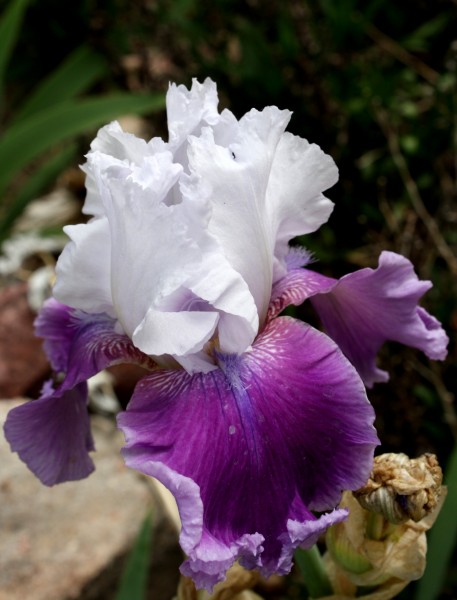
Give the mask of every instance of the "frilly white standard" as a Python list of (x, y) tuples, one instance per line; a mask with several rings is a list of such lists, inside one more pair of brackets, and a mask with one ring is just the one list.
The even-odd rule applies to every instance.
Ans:
[(291, 113), (272, 106), (260, 111), (252, 110), (238, 121), (229, 110), (218, 113), (216, 85), (208, 78), (202, 85), (195, 80), (190, 91), (183, 86), (171, 85), (167, 97), (169, 143), (155, 137), (148, 143), (124, 132), (116, 121), (101, 129), (91, 148), (86, 165), (88, 195), (83, 211), (94, 216), (88, 223), (64, 228), (72, 241), (65, 249), (58, 263), (54, 295), (61, 303), (92, 313), (104, 312), (117, 319), (119, 331), (127, 333), (137, 348), (167, 365), (173, 358), (190, 372), (215, 370), (214, 360), (205, 348), (211, 339), (222, 353), (241, 353), (250, 347), (265, 320), (273, 284), (286, 273), (285, 259), (291, 238), (314, 231), (328, 219), (334, 205), (321, 193), (337, 181), (337, 169), (332, 159), (317, 146), (285, 132)]

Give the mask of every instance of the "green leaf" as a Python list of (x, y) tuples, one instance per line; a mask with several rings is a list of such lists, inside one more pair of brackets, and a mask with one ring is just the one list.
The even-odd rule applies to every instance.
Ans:
[(16, 42), (25, 10), (30, 0), (12, 0), (3, 14), (0, 23), (0, 98), (3, 94), (4, 80), (5, 72), (14, 46)]
[(149, 513), (144, 520), (139, 533), (129, 557), (121, 579), (120, 585), (114, 600), (145, 600), (146, 596), (146, 591), (152, 546), (152, 515)]
[(423, 24), (417, 29), (402, 41), (402, 46), (408, 50), (414, 52), (424, 51), (428, 50), (429, 39), (438, 36), (445, 29), (449, 22), (449, 16), (446, 14), (440, 14), (440, 15)]
[(415, 600), (434, 600), (438, 598), (443, 588), (447, 572), (450, 565), (457, 538), (457, 446), (455, 446), (448, 463), (445, 480), (448, 487), (448, 493), (443, 506), (435, 524), (430, 531), (428, 541), (427, 564), (424, 575), (418, 584)]
[(106, 96), (79, 100), (65, 101), (19, 122), (8, 129), (0, 140), (0, 163), (2, 167), (0, 174), (0, 194), (3, 192), (17, 172), (45, 151), (57, 144), (102, 125), (124, 114), (143, 114), (159, 110), (164, 106), (165, 100), (163, 94), (149, 95), (135, 95), (128, 93), (119, 93)]
[(401, 146), (406, 153), (411, 155), (417, 153), (420, 146), (419, 140), (416, 136), (412, 135), (405, 135), (400, 137), (399, 141)]
[(14, 202), (9, 205), (1, 214), (0, 227), (0, 244), (7, 237), (15, 221), (19, 217), (30, 201), (36, 198), (49, 186), (53, 183), (58, 176), (75, 158), (77, 154), (78, 146), (75, 142), (67, 145), (52, 158), (48, 161), (31, 176), (30, 176), (14, 198)]
[(107, 64), (101, 56), (83, 44), (63, 61), (59, 67), (44, 80), (15, 114), (14, 121), (16, 122), (35, 113), (72, 98), (78, 94), (87, 90), (90, 86), (107, 72)]
[(299, 568), (303, 577), (307, 590), (312, 597), (318, 598), (332, 594), (332, 588), (325, 569), (320, 552), (316, 544), (310, 548), (306, 550), (299, 548), (295, 551), (295, 561)]

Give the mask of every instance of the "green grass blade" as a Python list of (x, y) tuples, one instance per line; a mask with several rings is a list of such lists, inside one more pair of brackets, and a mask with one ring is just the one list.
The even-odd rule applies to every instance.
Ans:
[(14, 223), (26, 207), (28, 203), (38, 197), (55, 181), (58, 176), (77, 156), (78, 146), (75, 142), (67, 145), (60, 152), (48, 161), (38, 170), (33, 175), (28, 178), (26, 182), (20, 189), (13, 202), (9, 204), (0, 214), (0, 244), (7, 238)]
[(129, 557), (123, 574), (121, 579), (120, 586), (114, 600), (145, 600), (150, 561), (152, 546), (152, 515), (149, 513), (144, 520), (139, 533)]
[(56, 145), (73, 137), (98, 127), (124, 114), (144, 114), (159, 110), (164, 106), (165, 100), (163, 94), (149, 95), (136, 95), (128, 93), (118, 93), (107, 96), (78, 100), (67, 101), (54, 106), (50, 109), (39, 113), (14, 125), (8, 129), (0, 140), (0, 163), (2, 167), (0, 174), (0, 194), (2, 194), (15, 175), (19, 171), (42, 153)]
[(0, 98), (3, 94), (4, 80), (5, 73), (10, 57), (18, 36), (25, 10), (30, 0), (12, 0), (4, 12), (0, 21)]
[(457, 536), (457, 445), (451, 455), (446, 472), (445, 482), (448, 487), (448, 493), (443, 506), (436, 522), (430, 531), (428, 541), (427, 564), (424, 575), (418, 584), (415, 600), (434, 600), (438, 598), (442, 590), (451, 560)]
[(83, 44), (62, 62), (59, 67), (44, 80), (15, 114), (13, 118), (15, 122), (61, 102), (68, 100), (85, 91), (96, 81), (102, 77), (107, 71), (107, 64), (101, 56)]

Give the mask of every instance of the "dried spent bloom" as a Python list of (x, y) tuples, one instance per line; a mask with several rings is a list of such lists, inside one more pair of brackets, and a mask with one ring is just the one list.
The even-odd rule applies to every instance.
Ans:
[(325, 557), (326, 567), (336, 593), (325, 600), (340, 600), (356, 597), (358, 586), (371, 586), (374, 590), (365, 596), (369, 600), (387, 600), (394, 597), (411, 581), (419, 579), (424, 572), (426, 561), (426, 531), (431, 527), (439, 512), (447, 490), (441, 486), (442, 473), (435, 456), (427, 454), (417, 459), (410, 459), (404, 454), (385, 454), (376, 457), (371, 475), (367, 485), (353, 493), (345, 492), (340, 506), (349, 510), (349, 517), (344, 523), (340, 523), (329, 529), (326, 536), (328, 551)]
[(411, 459), (403, 453), (388, 453), (375, 457), (371, 475), (366, 485), (353, 493), (362, 507), (369, 511), (380, 514), (391, 523), (403, 523), (410, 519), (416, 522), (421, 520), (434, 510), (440, 500), (443, 475), (436, 456), (428, 453), (416, 459)]
[[(187, 558), (180, 570), (201, 588), (212, 589), (236, 559), (247, 569), (259, 569), (264, 576), (288, 573), (296, 547), (310, 547), (329, 525), (346, 518), (346, 509), (334, 510), (343, 490), (355, 490), (367, 481), (378, 440), (373, 426), (374, 414), (364, 388), (388, 377), (376, 365), (376, 354), (386, 339), (406, 343), (423, 350), (430, 358), (445, 358), (447, 338), (438, 322), (417, 304), (432, 284), (418, 280), (410, 261), (389, 251), (381, 254), (377, 269), (363, 269), (336, 280), (310, 270), (308, 252), (288, 246), (291, 239), (317, 230), (330, 216), (333, 205), (322, 193), (338, 180), (336, 164), (319, 147), (285, 131), (291, 113), (274, 107), (250, 111), (239, 120), (227, 109), (219, 113), (216, 85), (208, 79), (202, 84), (194, 80), (191, 90), (171, 84), (167, 96), (169, 141), (155, 138), (147, 142), (123, 131), (117, 122), (100, 129), (84, 164), (88, 192), (83, 211), (91, 217), (87, 223), (64, 228), (70, 240), (59, 259), (54, 295), (41, 310), (35, 325), (60, 383), (47, 382), (40, 398), (11, 411), (4, 429), (11, 446), (45, 485), (83, 478), (94, 469), (89, 453), (94, 450), (87, 411), (87, 379), (107, 366), (123, 362), (139, 364), (146, 370), (118, 424), (127, 438), (123, 452), (127, 465), (159, 480), (175, 495), (182, 523), (180, 542)], [(322, 320), (326, 334), (296, 319), (278, 316), (289, 304), (299, 304), (310, 298)]]

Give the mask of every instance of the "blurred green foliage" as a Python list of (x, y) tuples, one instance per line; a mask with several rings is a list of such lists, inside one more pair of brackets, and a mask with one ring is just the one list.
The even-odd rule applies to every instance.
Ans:
[(16, 43), (23, 26), (28, 0), (11, 0), (3, 12), (0, 22), (0, 101), (2, 133), (0, 140), (0, 195), (2, 199), (0, 217), (0, 242), (7, 237), (14, 222), (29, 201), (38, 195), (76, 156), (75, 137), (93, 129), (122, 114), (152, 112), (164, 106), (163, 94), (132, 94), (128, 92), (112, 92), (82, 99), (81, 95), (109, 74), (107, 61), (83, 42), (52, 71), (29, 90), (22, 87), (22, 80), (10, 82), (7, 76), (7, 68)]
[[(32, 118), (26, 103), (22, 115), (16, 110), (19, 99), (27, 99), (47, 75), (85, 51), (93, 57), (71, 83), (80, 82), (80, 90), (68, 87), (66, 103), (75, 102), (74, 96), (84, 88), (101, 94), (115, 87), (150, 93), (165, 90), (169, 80), (189, 85), (193, 76), (201, 80), (208, 76), (217, 81), (222, 104), (239, 116), (253, 107), (262, 108), (269, 103), (294, 111), (289, 130), (318, 144), (334, 158), (340, 170), (340, 182), (327, 193), (337, 204), (328, 225), (300, 242), (315, 252), (321, 270), (335, 276), (363, 266), (375, 266), (381, 249), (398, 251), (411, 259), (421, 278), (433, 280), (434, 287), (424, 300), (425, 306), (442, 321), (451, 339), (449, 358), (444, 364), (432, 364), (416, 352), (393, 344), (382, 351), (381, 362), (391, 372), (391, 383), (376, 387), (369, 394), (377, 412), (377, 424), (385, 451), (403, 451), (415, 456), (425, 451), (435, 451), (445, 466), (457, 438), (454, 400), (457, 393), (457, 8), (454, 0), (84, 0), (68, 4), (58, 0), (31, 0), (17, 42), (14, 58), (5, 72), (6, 61), (0, 51), (0, 77), (7, 92), (2, 105), (3, 124), (23, 129), (25, 136), (16, 138), (27, 146), (25, 121)], [(434, 582), (442, 600), (456, 597), (448, 583)], [(441, 527), (442, 544), (434, 542), (435, 547), (451, 548), (452, 528)], [(3, 125), (3, 137), (0, 143), (1, 184), (9, 156), (1, 153), (1, 145), (11, 132)], [(63, 167), (48, 161), (49, 180)], [(165, 119), (157, 117), (154, 124), (159, 133), (165, 134)], [(29, 180), (20, 181), (13, 191), (25, 194)], [(52, 110), (60, 114), (59, 128), (66, 119), (64, 106)], [(305, 317), (306, 306), (297, 311)]]
[(152, 544), (152, 527), (153, 521), (151, 513), (148, 513), (144, 519), (126, 563), (114, 600), (146, 600), (148, 574), (151, 560)]

